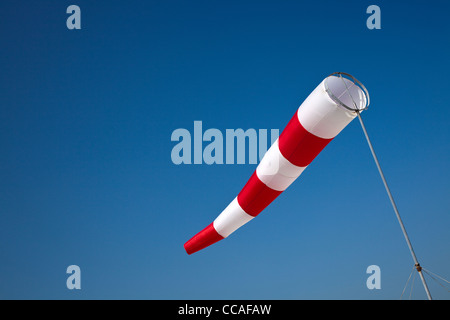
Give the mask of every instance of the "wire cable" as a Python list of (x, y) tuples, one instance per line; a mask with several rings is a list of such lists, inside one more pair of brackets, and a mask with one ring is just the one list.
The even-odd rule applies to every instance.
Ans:
[(437, 283), (441, 286), (448, 292), (450, 292), (450, 291), (446, 286), (441, 283), (436, 279), (432, 276), (432, 274), (441, 279), (449, 283), (450, 283), (449, 281), (429, 271), (424, 268), (422, 268), (424, 271), (425, 272)]
[(400, 301), (401, 300), (403, 295), (410, 280), (415, 268), (415, 267), (414, 265), (409, 276), (407, 280), (404, 288), (400, 297)]

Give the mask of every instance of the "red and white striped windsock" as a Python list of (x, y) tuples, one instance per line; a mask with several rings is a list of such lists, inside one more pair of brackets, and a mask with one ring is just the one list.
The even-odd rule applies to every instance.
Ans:
[[(237, 229), (254, 218), (263, 210), (296, 179), (331, 140), (357, 116), (356, 110), (361, 111), (368, 107), (369, 99), (367, 91), (362, 84), (350, 75), (342, 73), (335, 73), (324, 79), (300, 106), (279, 137), (266, 153), (253, 174), (237, 196), (212, 223), (185, 243), (184, 247), (187, 253), (191, 254), (227, 237)], [(351, 80), (341, 76), (343, 75), (349, 76)]]

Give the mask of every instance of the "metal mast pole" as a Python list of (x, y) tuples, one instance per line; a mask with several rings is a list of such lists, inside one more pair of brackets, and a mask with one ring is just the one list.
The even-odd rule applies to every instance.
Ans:
[(399, 223), (408, 246), (415, 264), (416, 269), (418, 272), (421, 279), (428, 298), (430, 301), (432, 298), (424, 277), (422, 273), (422, 269), (418, 261), (407, 233), (399, 213), (396, 205), (385, 178), (377, 157), (375, 153), (374, 149), (370, 140), (363, 121), (361, 116), (359, 110), (356, 110), (359, 120), (367, 141), (373, 157), (384, 185)]

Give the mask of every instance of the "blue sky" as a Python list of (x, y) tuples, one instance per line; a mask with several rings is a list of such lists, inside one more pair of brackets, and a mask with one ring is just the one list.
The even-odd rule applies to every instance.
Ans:
[[(0, 2), (0, 149), (0, 299), (398, 299), (414, 264), (357, 121), (353, 121), (314, 161), (298, 180), (261, 214), (225, 240), (189, 257), (183, 249), (184, 242), (211, 222), (239, 192), (257, 165), (173, 165), (171, 133), (179, 127), (193, 131), (194, 120), (202, 121), (204, 129), (283, 129), (303, 100), (330, 73), (340, 71), (351, 73), (365, 84), (371, 94), (371, 107), (362, 114), (421, 265), (448, 279), (450, 278), (449, 126), (448, 98), (450, 42), (449, 1), (214, 1), (24, 1)], [(66, 8), (73, 3), (81, 8), (81, 30), (66, 29)], [(75, 264), (81, 268), (81, 290), (66, 289), (66, 267)], [(381, 290), (366, 289), (366, 267), (377, 264), (381, 269)], [(368, 30), (366, 8), (373, 3), (381, 6), (381, 30)], [(448, 292), (427, 277), (433, 297), (449, 300)], [(416, 276), (412, 299), (427, 298)]]

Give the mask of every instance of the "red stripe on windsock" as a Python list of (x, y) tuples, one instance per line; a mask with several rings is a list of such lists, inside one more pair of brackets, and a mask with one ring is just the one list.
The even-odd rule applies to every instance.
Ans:
[(282, 155), (293, 164), (300, 167), (307, 167), (313, 160), (332, 139), (326, 139), (318, 137), (306, 130), (301, 124), (298, 117), (297, 111), (279, 137), (279, 148)]
[(273, 190), (264, 184), (258, 177), (255, 171), (244, 187), (238, 195), (237, 200), (242, 209), (248, 214), (252, 216), (256, 216), (270, 204), (282, 191)]
[(198, 251), (219, 241), (225, 238), (218, 234), (212, 223), (205, 228), (194, 236), (188, 241), (184, 244), (184, 248), (189, 255)]

